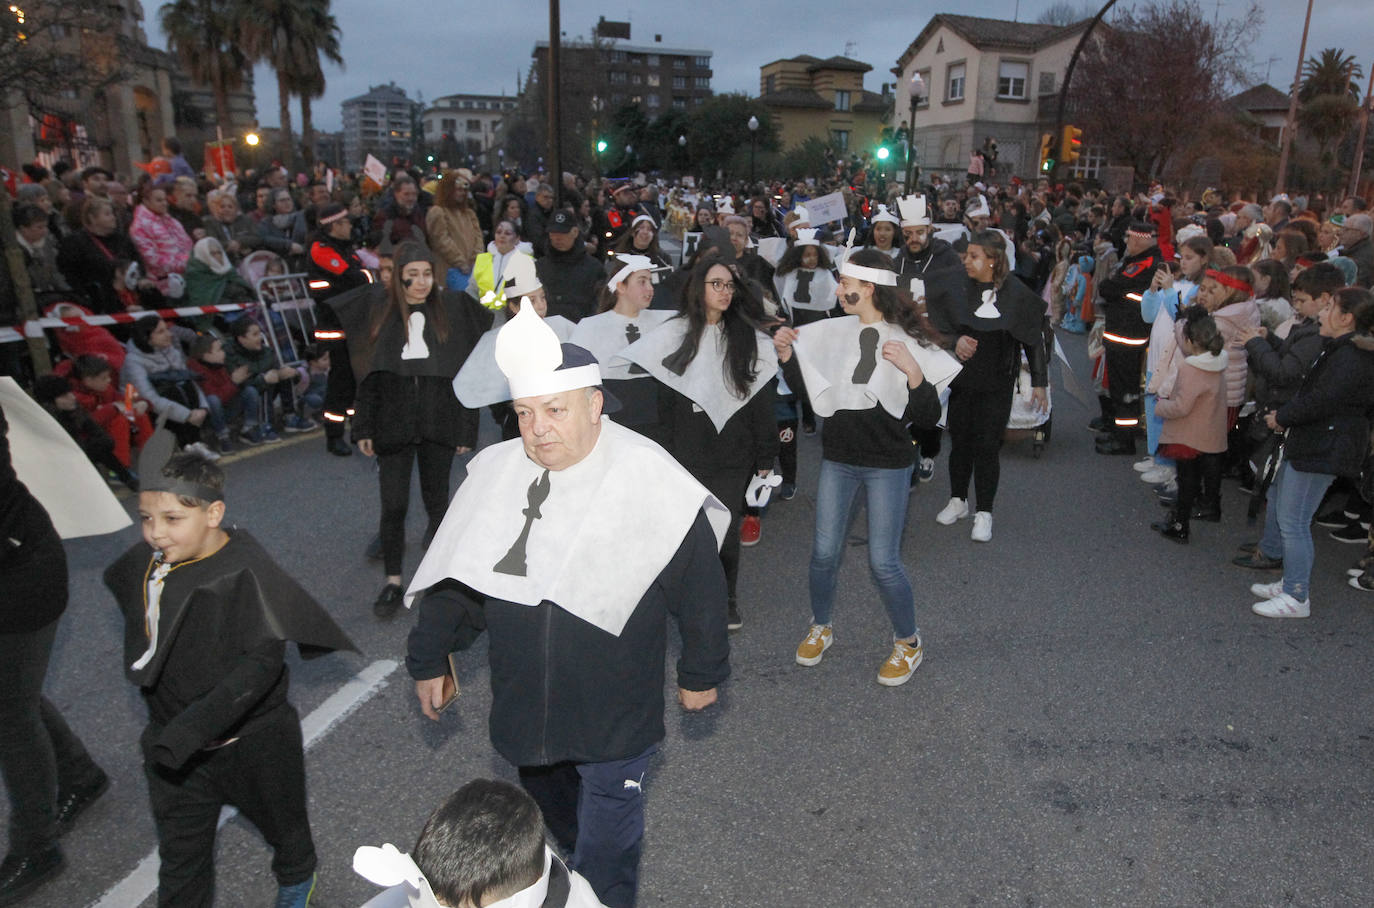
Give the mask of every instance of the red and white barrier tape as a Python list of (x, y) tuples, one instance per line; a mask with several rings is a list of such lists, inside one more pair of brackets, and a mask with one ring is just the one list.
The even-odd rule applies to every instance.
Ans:
[(62, 317), (52, 316), (26, 321), (23, 326), (23, 334), (13, 328), (0, 328), (0, 342), (17, 342), (26, 337), (41, 337), (46, 328), (61, 328), (80, 325), (98, 325), (131, 324), (151, 314), (164, 318), (173, 318), (239, 311), (258, 306), (255, 302), (249, 304), (228, 304), (171, 308), (105, 315), (82, 315)]

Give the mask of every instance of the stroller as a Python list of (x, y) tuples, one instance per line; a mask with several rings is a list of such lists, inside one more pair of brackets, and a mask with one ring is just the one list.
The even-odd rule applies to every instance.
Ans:
[[(1038, 460), (1050, 439), (1052, 430), (1053, 390), (1047, 386), (1048, 405), (1044, 411), (1037, 411), (1033, 405), (1030, 366), (1024, 350), (1021, 354), (1021, 366), (1013, 395), (1011, 411), (1003, 437), (1006, 442), (1031, 438), (1033, 456)], [(1048, 316), (1044, 320), (1042, 338), (1046, 351), (1047, 363), (1053, 359), (1056, 341)]]
[(310, 295), (306, 274), (287, 274), (285, 259), (269, 250), (258, 250), (245, 257), (238, 267), (239, 273), (255, 291), (259, 310), (258, 320), (280, 362), (284, 365), (302, 365), (307, 339), (314, 337), (315, 321), (314, 301)]

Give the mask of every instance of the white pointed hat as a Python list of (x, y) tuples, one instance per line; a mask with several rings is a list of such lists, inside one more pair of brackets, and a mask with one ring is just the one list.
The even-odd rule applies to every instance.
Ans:
[[(564, 349), (555, 333), (535, 311), (533, 306), (522, 306), (517, 314), (499, 329), (495, 344), (494, 355), (498, 366), (507, 379), (513, 400), (530, 397), (546, 397), (579, 388), (599, 386), (602, 381), (597, 361), (587, 353), (588, 362), (576, 365), (564, 363)], [(575, 351), (580, 349), (569, 345), (568, 349)]]

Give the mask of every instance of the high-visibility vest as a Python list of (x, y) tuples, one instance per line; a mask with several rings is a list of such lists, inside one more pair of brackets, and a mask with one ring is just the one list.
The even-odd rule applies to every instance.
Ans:
[(496, 293), (496, 279), (493, 255), (485, 252), (478, 255), (474, 262), (471, 279), (479, 291), (478, 296), (479, 302), (485, 307), (491, 310), (496, 311), (503, 309), (506, 305), (504, 286)]

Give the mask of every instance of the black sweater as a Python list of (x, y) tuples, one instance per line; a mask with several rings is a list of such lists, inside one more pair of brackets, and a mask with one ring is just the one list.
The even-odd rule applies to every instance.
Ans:
[(1322, 352), (1306, 376), (1297, 395), (1277, 410), (1276, 421), (1287, 429), (1285, 452), (1289, 465), (1302, 472), (1321, 473), (1353, 478), (1359, 476), (1364, 458), (1369, 449), (1370, 413), (1374, 405), (1374, 340), (1349, 334), (1338, 338), (1327, 339)]
[[(683, 644), (677, 666), (677, 685), (696, 692), (716, 687), (729, 676), (729, 646), (725, 621), (726, 586), (714, 535), (704, 513), (700, 513), (675, 554), (646, 591), (619, 636), (614, 636), (547, 601), (532, 607), (486, 597), (451, 580), (432, 589), (419, 602), (416, 624), (409, 636), (406, 666), (414, 679), (432, 679), (446, 673), (448, 653), (469, 648), (485, 629), (489, 634), (493, 701), (489, 723), (492, 743), (500, 754), (516, 766), (543, 766), (563, 761), (600, 762), (634, 756), (664, 738), (664, 679), (668, 616), (676, 621)], [(633, 556), (633, 540), (627, 540), (627, 557)]]
[(48, 513), (17, 476), (12, 464), (4, 412), (0, 408), (0, 591), (0, 634), (31, 632), (46, 626), (60, 617), (67, 605), (67, 573), (64, 549)]
[(708, 415), (681, 393), (659, 384), (661, 424), (659, 441), (682, 465), (699, 478), (705, 474), (736, 468), (746, 472), (771, 469), (779, 449), (779, 445), (774, 406), (776, 399), (776, 380), (770, 380), (752, 398), (731, 416), (719, 433)]
[[(914, 465), (915, 451), (907, 425), (912, 423), (919, 428), (931, 428), (938, 424), (943, 409), (936, 389), (927, 379), (916, 388), (910, 390), (906, 409), (901, 419), (893, 417), (879, 405), (864, 410), (839, 410), (825, 419), (822, 431), (822, 455), (826, 461), (861, 467), (887, 469), (900, 469)], [(782, 365), (787, 384), (796, 394), (804, 393), (804, 382), (796, 355)]]

